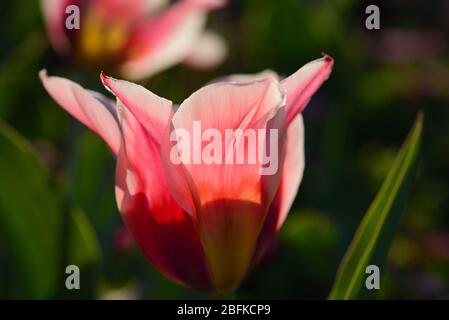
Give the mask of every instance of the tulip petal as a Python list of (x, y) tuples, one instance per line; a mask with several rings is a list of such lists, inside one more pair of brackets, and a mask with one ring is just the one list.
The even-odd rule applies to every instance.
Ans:
[[(131, 174), (121, 173), (127, 177), (128, 181), (132, 186), (128, 188), (132, 195), (144, 190), (147, 195), (150, 206), (158, 201), (166, 198), (170, 198), (163, 182), (165, 181), (163, 171), (159, 165), (161, 161), (161, 141), (165, 128), (168, 124), (172, 110), (172, 103), (165, 99), (159, 97), (143, 87), (130, 82), (115, 79), (107, 76), (102, 73), (101, 79), (106, 88), (117, 97), (117, 111), (122, 131), (124, 148), (127, 163)], [(119, 209), (123, 205), (118, 201)], [(154, 166), (154, 170), (150, 169)]]
[(333, 61), (332, 57), (325, 55), (323, 58), (312, 61), (301, 68), (295, 73), (281, 82), (281, 88), (287, 91), (287, 125), (295, 118), (295, 116), (302, 112), (313, 95), (329, 77), (333, 67)]
[(266, 248), (267, 244), (271, 241), (276, 233), (284, 223), (299, 188), (303, 175), (305, 162), (304, 149), (304, 128), (303, 119), (300, 114), (303, 110), (313, 95), (328, 78), (333, 66), (333, 59), (327, 55), (322, 58), (311, 62), (307, 64), (291, 76), (283, 80), (281, 83), (282, 88), (287, 91), (287, 143), (285, 159), (280, 186), (271, 205), (262, 231), (258, 240), (256, 254), (252, 263), (257, 263)]
[(145, 8), (145, 0), (96, 0), (91, 3), (91, 8), (99, 13), (101, 17), (116, 22), (122, 22), (131, 21), (137, 18)]
[(197, 222), (196, 214), (201, 208), (200, 199), (197, 188), (190, 174), (182, 163), (178, 165), (173, 165), (171, 157), (171, 153), (173, 149), (178, 150), (175, 142), (170, 141), (169, 136), (175, 130), (171, 117), (170, 123), (167, 127), (161, 149), (163, 162), (165, 170), (166, 179), (168, 182), (168, 188), (170, 192), (179, 205), (186, 211), (195, 222)]
[(253, 264), (257, 264), (264, 253), (268, 245), (271, 241), (286, 219), (298, 191), (303, 175), (305, 163), (304, 142), (304, 127), (302, 115), (298, 115), (291, 123), (287, 130), (286, 152), (285, 157), (280, 184), (275, 196), (271, 204), (265, 220), (263, 228), (258, 240), (257, 247), (253, 260)]
[(116, 23), (119, 22), (131, 22), (137, 19), (146, 13), (151, 14), (158, 10), (167, 4), (168, 0), (96, 0), (91, 2), (91, 8), (99, 13), (101, 17)]
[(158, 96), (141, 86), (127, 81), (119, 80), (107, 76), (101, 73), (101, 78), (102, 82), (109, 91), (114, 94), (123, 105), (133, 113), (134, 117), (140, 122), (149, 133), (151, 137), (160, 137), (167, 125), (172, 111), (172, 102)]
[(173, 199), (167, 189), (160, 149), (162, 136), (172, 112), (172, 102), (159, 97), (142, 87), (129, 82), (111, 78), (102, 74), (101, 78), (104, 84), (118, 99), (118, 110), (123, 136), (123, 149), (119, 154), (116, 173), (116, 194), (118, 206), (128, 227), (135, 238), (136, 242), (150, 261), (160, 270), (170, 278), (176, 282), (189, 285), (204, 290), (210, 290), (210, 283), (206, 260), (193, 223), (190, 218)]
[[(123, 149), (119, 154), (117, 161), (116, 178), (116, 195), (122, 216), (135, 241), (147, 259), (166, 276), (177, 283), (190, 286), (201, 290), (210, 291), (211, 287), (209, 273), (206, 260), (192, 220), (173, 200), (166, 196), (155, 202), (153, 198), (150, 205), (147, 194), (140, 190), (136, 192), (133, 179), (128, 176), (133, 174), (126, 160), (127, 157)], [(157, 170), (157, 164), (151, 164), (149, 170)]]
[[(225, 130), (265, 129), (268, 121), (274, 117), (282, 106), (283, 96), (275, 79), (270, 78), (259, 81), (239, 84), (222, 82), (209, 85), (200, 89), (183, 102), (173, 117), (173, 125), (176, 130), (187, 130), (191, 136), (195, 134), (194, 123), (200, 121), (202, 133), (208, 129), (215, 129), (220, 131), (223, 138), (227, 135)], [(205, 188), (206, 193), (201, 193), (202, 199), (202, 204), (216, 199), (217, 195), (221, 197), (235, 198), (242, 197), (242, 194), (246, 194), (247, 200), (259, 202), (260, 192), (254, 190), (253, 186), (244, 185), (245, 176), (233, 175), (227, 179), (242, 179), (240, 183), (249, 190), (240, 189), (236, 191), (234, 183), (214, 180), (218, 183), (212, 186), (210, 176), (222, 175), (225, 170), (246, 170), (250, 165), (226, 165), (210, 164), (204, 166), (193, 164), (185, 164), (186, 168), (195, 178), (195, 183), (200, 189)], [(256, 179), (260, 178), (259, 170), (260, 163), (256, 163), (251, 166)], [(243, 137), (239, 136), (230, 142), (238, 143), (243, 142)], [(222, 143), (223, 149), (222, 155), (225, 156), (225, 150), (229, 145), (229, 143)]]
[(79, 5), (80, 0), (41, 0), (41, 5), (46, 25), (47, 32), (54, 48), (61, 53), (67, 53), (70, 48), (70, 43), (65, 29), (66, 7), (70, 5)]
[[(267, 211), (278, 185), (280, 174), (261, 175), (261, 162), (239, 164), (225, 163), (229, 150), (233, 149), (238, 150), (242, 145), (246, 156), (250, 153), (243, 134), (235, 135), (231, 145), (225, 138), (227, 129), (240, 129), (243, 133), (245, 129), (263, 130), (276, 129), (280, 131), (279, 148), (277, 158), (282, 158), (285, 127), (285, 118), (284, 99), (276, 79), (271, 78), (261, 81), (243, 84), (217, 83), (205, 87), (196, 92), (181, 105), (172, 120), (174, 128), (186, 130), (191, 136), (195, 135), (194, 121), (201, 121), (202, 130), (215, 129), (221, 131), (222, 164), (186, 163), (177, 164), (169, 160), (164, 162), (167, 172), (181, 172), (181, 174), (167, 174), (169, 188), (176, 199), (188, 198), (178, 202), (189, 203), (193, 193), (197, 198), (192, 214), (196, 219), (201, 241), (208, 260), (214, 286), (219, 292), (231, 289), (238, 285), (248, 269), (255, 245)], [(175, 178), (182, 179), (184, 175), (190, 178), (183, 184), (184, 189), (179, 188), (180, 184)], [(193, 181), (194, 190), (185, 190), (191, 186)], [(195, 152), (194, 146), (191, 154)]]
[(219, 82), (224, 82), (245, 83), (249, 82), (260, 81), (269, 78), (279, 79), (279, 77), (277, 73), (271, 70), (268, 69), (261, 72), (253, 74), (235, 74), (222, 77), (212, 81), (212, 83)]
[[(211, 290), (210, 279), (206, 259), (194, 225), (191, 219), (174, 200), (168, 191), (166, 183), (160, 150), (160, 141), (163, 133), (156, 130), (163, 130), (158, 124), (161, 118), (149, 120), (150, 114), (146, 109), (154, 106), (145, 105), (137, 106), (135, 101), (148, 103), (141, 99), (145, 96), (154, 98), (150, 92), (144, 93), (142, 87), (130, 87), (129, 83), (108, 78), (104, 78), (105, 82), (109, 84), (108, 89), (112, 88), (119, 97), (118, 105), (119, 117), (123, 134), (122, 147), (118, 156), (116, 174), (116, 195), (118, 206), (126, 224), (145, 256), (161, 271), (168, 277), (178, 283), (191, 286), (203, 290)], [(141, 115), (147, 126), (151, 125), (149, 130), (136, 118), (131, 110)], [(130, 89), (122, 92), (118, 91), (120, 87)], [(137, 100), (128, 100), (131, 96)]]
[(128, 49), (129, 55), (127, 61), (122, 67), (122, 72), (129, 77), (136, 79), (152, 75), (173, 65), (185, 59), (191, 51), (203, 32), (206, 19), (206, 12), (216, 8), (224, 4), (223, 0), (183, 0), (173, 5), (165, 11), (155, 18), (137, 25), (132, 34), (129, 43)]
[(216, 33), (211, 31), (206, 31), (201, 37), (192, 52), (188, 56), (184, 62), (188, 65), (195, 68), (200, 69), (206, 69), (214, 67), (222, 63), (225, 59), (228, 53), (228, 48), (227, 44), (223, 38)]
[(52, 77), (47, 76), (46, 70), (42, 70), (39, 75), (42, 82), (45, 88), (50, 95), (60, 106), (90, 129), (99, 135), (108, 145), (114, 154), (118, 153), (120, 146), (121, 135), (116, 113), (113, 104), (110, 100), (98, 93), (89, 91), (83, 88), (77, 84), (67, 79), (52, 76)]
[[(279, 213), (279, 219), (277, 220), (276, 229), (279, 230), (286, 218), (296, 196), (302, 179), (305, 165), (304, 138), (304, 125), (302, 115), (298, 115), (290, 124), (287, 130), (287, 136), (286, 153), (280, 185), (272, 206), (278, 206)], [(274, 203), (278, 201), (278, 205)]]

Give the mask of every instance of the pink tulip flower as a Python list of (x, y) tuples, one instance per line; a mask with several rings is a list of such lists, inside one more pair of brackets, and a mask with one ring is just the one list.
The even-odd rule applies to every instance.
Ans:
[[(43, 11), (48, 33), (53, 47), (60, 53), (64, 55), (72, 55), (86, 63), (99, 69), (117, 72), (128, 78), (137, 79), (148, 77), (174, 65), (183, 62), (201, 68), (213, 67), (223, 61), (227, 53), (227, 47), (223, 39), (213, 32), (205, 30), (207, 12), (225, 6), (226, 0), (179, 0), (167, 7), (169, 0), (41, 0)], [(72, 22), (70, 8), (73, 4), (78, 7), (80, 20), (79, 29), (68, 29), (66, 25), (67, 20)]]
[[(45, 70), (39, 75), (47, 91), (60, 106), (100, 136), (117, 157), (116, 176), (116, 201), (124, 220), (139, 247), (154, 266), (175, 282), (211, 292), (220, 293), (237, 288), (246, 274), (257, 262), (285, 220), (299, 188), (304, 168), (304, 133), (302, 112), (312, 96), (329, 76), (334, 61), (329, 55), (307, 64), (281, 82), (273, 72), (267, 72), (254, 76), (236, 76), (207, 85), (194, 93), (176, 109), (170, 101), (160, 97), (138, 85), (101, 75), (102, 84), (118, 99), (116, 105), (100, 94), (89, 91), (67, 79), (47, 76)], [(170, 139), (171, 133), (180, 128), (191, 134), (194, 121), (201, 121), (203, 133), (212, 128), (221, 132), (226, 129), (276, 129), (279, 133), (277, 142), (280, 164), (277, 172), (267, 175), (261, 174), (261, 163), (177, 163), (172, 161), (170, 154), (176, 144)], [(228, 151), (229, 145), (217, 139), (221, 151)], [(243, 139), (238, 134), (234, 139), (236, 150)]]

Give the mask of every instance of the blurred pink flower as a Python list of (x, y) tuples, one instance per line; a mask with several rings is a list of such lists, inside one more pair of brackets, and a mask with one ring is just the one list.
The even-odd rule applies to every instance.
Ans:
[(443, 32), (440, 30), (429, 29), (421, 30), (386, 29), (375, 37), (364, 37), (368, 54), (373, 60), (385, 63), (400, 64), (413, 63), (438, 59), (445, 56), (447, 51), (447, 42)]
[[(205, 25), (207, 13), (211, 10), (225, 6), (226, 0), (179, 0), (169, 6), (167, 0), (41, 0), (48, 33), (53, 47), (61, 54), (66, 55), (71, 54), (89, 65), (119, 73), (128, 78), (137, 79), (148, 77), (174, 65), (183, 62), (202, 68), (212, 67), (222, 62), (227, 54), (227, 47), (223, 39), (218, 35), (210, 31), (205, 32)], [(71, 15), (65, 11), (69, 5), (76, 5), (80, 10), (80, 30), (74, 29), (70, 30), (66, 28), (66, 19)]]
[(132, 236), (129, 231), (126, 227), (122, 225), (115, 230), (114, 235), (114, 246), (118, 254), (123, 254), (131, 250), (133, 246), (134, 242)]
[[(304, 131), (301, 113), (312, 96), (329, 76), (333, 65), (333, 59), (327, 56), (309, 63), (281, 82), (272, 71), (253, 76), (235, 76), (207, 85), (194, 93), (175, 110), (171, 101), (161, 98), (142, 87), (132, 83), (111, 78), (102, 74), (101, 78), (106, 88), (116, 96), (117, 104), (64, 78), (48, 77), (44, 70), (40, 75), (45, 88), (58, 104), (105, 140), (117, 158), (116, 175), (116, 196), (118, 207), (134, 239), (147, 258), (163, 273), (176, 282), (211, 292), (222, 292), (235, 289), (261, 256), (285, 220), (299, 188), (304, 168)], [(172, 145), (170, 138), (173, 129), (182, 129), (191, 134), (194, 121), (201, 121), (203, 133), (212, 128), (222, 131), (228, 129), (245, 129), (279, 130), (278, 142), (279, 169), (272, 175), (261, 175), (262, 163), (234, 164), (206, 164), (174, 163), (169, 156)], [(247, 154), (244, 137), (238, 135), (233, 137), (231, 146), (219, 139), (220, 150), (224, 155), (228, 148), (237, 148), (242, 145)]]

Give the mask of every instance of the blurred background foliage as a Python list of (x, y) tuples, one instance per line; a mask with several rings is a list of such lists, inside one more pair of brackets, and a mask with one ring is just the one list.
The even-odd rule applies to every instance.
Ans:
[[(180, 65), (141, 83), (154, 92), (179, 104), (191, 93), (214, 78), (233, 73), (254, 73), (269, 68), (288, 76), (305, 63), (320, 56), (323, 51), (333, 56), (336, 62), (332, 76), (304, 112), (306, 128), (306, 171), (300, 191), (287, 221), (263, 262), (244, 282), (238, 296), (244, 298), (325, 298), (329, 292), (339, 263), (358, 225), (386, 175), (418, 111), (423, 110), (426, 115), (426, 128), (423, 140), (422, 158), (410, 203), (389, 254), (388, 264), (381, 270), (382, 282), (378, 298), (449, 298), (449, 152), (449, 1), (380, 0), (381, 30), (369, 31), (365, 28), (365, 8), (371, 2), (352, 0), (230, 0), (230, 6), (210, 15), (209, 26), (225, 36), (230, 46), (230, 55), (224, 65), (212, 71), (194, 71)], [(114, 199), (114, 160), (104, 143), (73, 120), (49, 98), (38, 80), (38, 71), (44, 67), (52, 74), (68, 77), (91, 89), (103, 92), (98, 76), (99, 70), (91, 70), (58, 57), (50, 47), (45, 33), (38, 0), (23, 1), (1, 1), (0, 9), (0, 298), (195, 298), (203, 295), (169, 282), (150, 266), (133, 244), (122, 224)], [(81, 291), (64, 290), (65, 268), (67, 264), (78, 264), (81, 269)]]

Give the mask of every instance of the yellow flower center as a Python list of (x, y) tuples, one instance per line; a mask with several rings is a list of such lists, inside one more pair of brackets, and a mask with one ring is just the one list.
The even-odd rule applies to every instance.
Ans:
[(105, 64), (119, 60), (122, 53), (121, 52), (126, 43), (128, 35), (128, 29), (126, 25), (119, 23), (110, 24), (106, 23), (99, 17), (97, 15), (91, 14), (86, 19), (80, 31), (80, 40), (79, 38), (81, 56), (90, 63), (99, 64)]

